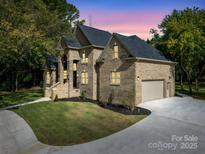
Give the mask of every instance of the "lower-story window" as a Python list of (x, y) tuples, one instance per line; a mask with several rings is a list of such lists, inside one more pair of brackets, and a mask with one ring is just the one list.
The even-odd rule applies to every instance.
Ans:
[(67, 79), (67, 70), (64, 70), (64, 79)]
[(88, 84), (88, 73), (86, 72), (82, 72), (81, 75), (81, 84)]
[(115, 72), (111, 72), (111, 84), (114, 85), (120, 85), (120, 72), (117, 72), (113, 71)]
[(63, 74), (64, 82), (64, 83), (67, 82), (68, 77), (68, 73), (67, 70), (64, 70)]

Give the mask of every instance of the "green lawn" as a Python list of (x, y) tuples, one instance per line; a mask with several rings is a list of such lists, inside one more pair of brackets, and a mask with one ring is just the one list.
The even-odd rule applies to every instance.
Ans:
[[(205, 85), (201, 84), (199, 86), (199, 90), (197, 91), (196, 92), (195, 85), (192, 85), (193, 94), (192, 97), (199, 99), (205, 99)], [(184, 84), (184, 90), (181, 90), (181, 88), (179, 84), (180, 83), (176, 83), (176, 94), (178, 92), (183, 93), (189, 95), (189, 89), (188, 84)]]
[(38, 139), (42, 142), (51, 145), (71, 145), (76, 144), (83, 143), (101, 138), (109, 135), (128, 127), (133, 124), (142, 119), (146, 117), (146, 115), (126, 115), (111, 111), (112, 110), (105, 109), (97, 105), (89, 103), (85, 103), (51, 102), (46, 102), (42, 103), (34, 104), (26, 106), (23, 106), (18, 109), (12, 110), (23, 117), (32, 128)]
[(17, 92), (12, 92), (0, 91), (0, 108), (8, 106), (13, 105), (24, 103), (26, 102), (35, 100), (39, 98), (43, 97), (43, 93), (42, 89), (23, 89), (25, 90), (20, 90)]

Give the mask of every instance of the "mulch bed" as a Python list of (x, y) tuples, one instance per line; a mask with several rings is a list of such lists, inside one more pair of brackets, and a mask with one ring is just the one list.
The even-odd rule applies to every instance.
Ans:
[(111, 104), (109, 103), (105, 105), (99, 102), (99, 101), (88, 99), (82, 99), (79, 97), (73, 97), (75, 98), (70, 98), (58, 99), (58, 101), (65, 101), (80, 102), (93, 103), (98, 105), (106, 109), (107, 109), (120, 113), (127, 115), (147, 115), (151, 114), (151, 111), (148, 110), (143, 108), (137, 107), (133, 108), (135, 109), (131, 111), (130, 109), (122, 105), (116, 104)]

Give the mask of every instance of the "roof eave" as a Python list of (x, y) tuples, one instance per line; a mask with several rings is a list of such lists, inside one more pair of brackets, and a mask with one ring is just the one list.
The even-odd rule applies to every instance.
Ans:
[(76, 47), (68, 46), (67, 44), (67, 48), (72, 49), (79, 50), (80, 48), (81, 47)]
[(176, 62), (163, 60), (151, 59), (147, 58), (135, 57), (128, 57), (130, 58), (126, 58), (126, 60), (131, 60), (144, 61), (154, 62), (163, 63), (169, 64), (176, 65)]
[(91, 45), (80, 47), (76, 47), (68, 46), (67, 44), (67, 48), (70, 49), (74, 49), (79, 50), (89, 48), (93, 48), (91, 47), (103, 49), (106, 47), (101, 46)]

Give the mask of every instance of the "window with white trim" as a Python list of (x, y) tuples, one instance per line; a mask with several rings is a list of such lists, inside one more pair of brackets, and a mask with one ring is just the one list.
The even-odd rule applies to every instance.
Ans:
[(86, 72), (82, 72), (81, 75), (81, 84), (88, 84), (88, 73)]
[(114, 85), (120, 85), (120, 72), (113, 71), (112, 73), (111, 71), (111, 84)]

